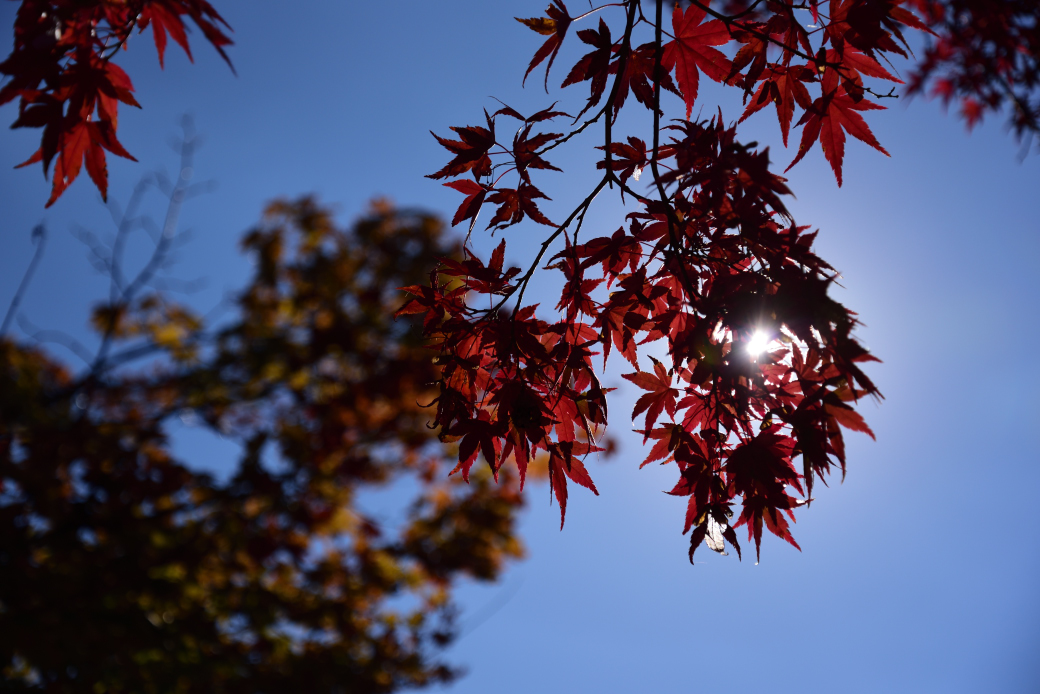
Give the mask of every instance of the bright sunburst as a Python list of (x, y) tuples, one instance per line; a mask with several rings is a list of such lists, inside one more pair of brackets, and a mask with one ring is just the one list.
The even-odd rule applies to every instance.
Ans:
[(771, 340), (768, 334), (762, 331), (756, 331), (752, 336), (747, 345), (747, 352), (755, 359), (766, 350)]

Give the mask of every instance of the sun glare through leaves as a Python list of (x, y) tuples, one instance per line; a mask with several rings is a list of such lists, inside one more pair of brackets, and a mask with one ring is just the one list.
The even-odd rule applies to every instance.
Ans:
[(761, 330), (756, 330), (749, 341), (746, 348), (748, 353), (755, 359), (768, 349), (771, 341), (769, 334)]

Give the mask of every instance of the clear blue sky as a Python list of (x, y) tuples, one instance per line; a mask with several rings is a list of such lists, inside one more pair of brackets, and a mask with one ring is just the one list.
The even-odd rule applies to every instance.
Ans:
[[(465, 634), (448, 655), (471, 670), (450, 692), (678, 692), (720, 690), (787, 692), (1040, 692), (1040, 523), (1036, 511), (1040, 480), (1040, 322), (1040, 157), (1018, 162), (1016, 145), (996, 119), (969, 135), (934, 103), (919, 101), (868, 115), (890, 159), (851, 139), (840, 191), (818, 148), (790, 173), (798, 223), (820, 226), (820, 253), (844, 274), (839, 299), (861, 314), (861, 337), (884, 362), (870, 370), (887, 399), (863, 407), (878, 440), (850, 434), (848, 479), (821, 491), (794, 528), (803, 553), (773, 538), (765, 541), (761, 565), (708, 555), (690, 568), (681, 529), (684, 501), (661, 493), (674, 484), (675, 468), (636, 469), (643, 454), (626, 418), (635, 394), (612, 368), (606, 382), (621, 387), (610, 407), (621, 454), (590, 467), (602, 496), (575, 490), (563, 533), (545, 487), (532, 487), (522, 526), (530, 554), (496, 586), (463, 590)], [(121, 112), (120, 137), (142, 164), (110, 160), (112, 196), (124, 199), (143, 170), (177, 163), (166, 144), (181, 113), (190, 112), (208, 141), (197, 157), (197, 175), (219, 182), (216, 193), (190, 202), (183, 219), (196, 235), (183, 252), (177, 275), (210, 281), (191, 301), (204, 310), (245, 280), (249, 267), (236, 253), (237, 239), (257, 218), (265, 200), (315, 191), (348, 223), (374, 194), (450, 215), (461, 196), (422, 176), (442, 166), (446, 155), (427, 132), (477, 122), (494, 95), (525, 111), (556, 99), (519, 82), (539, 39), (511, 18), (541, 14), (545, 0), (364, 3), (221, 0), (215, 4), (234, 28), (236, 79), (195, 31), (195, 66), (171, 45), (165, 72), (159, 70), (150, 36), (139, 37), (123, 60), (145, 110)], [(32, 253), (29, 231), (41, 219), (51, 228), (51, 244), (23, 309), (38, 325), (83, 336), (87, 307), (106, 290), (68, 230), (76, 223), (108, 234), (107, 214), (84, 175), (49, 212), (43, 209), (49, 188), (38, 170), (10, 170), (36, 148), (37, 131), (5, 131), (0, 138), (0, 302), (5, 307)], [(552, 159), (568, 173), (545, 178), (550, 216), (581, 198), (594, 174), (585, 154)], [(178, 447), (204, 464), (217, 466), (231, 446), (184, 428)], [(744, 127), (744, 137), (773, 145), (774, 160), (785, 166), (794, 152), (783, 152), (773, 112), (764, 111)], [(525, 262), (540, 230), (522, 226), (508, 231), (510, 260)], [(589, 230), (609, 233), (619, 225), (616, 204), (606, 201), (587, 222)], [(16, 3), (4, 2), (0, 14), (6, 56)], [(556, 85), (580, 49), (560, 56)], [(628, 120), (620, 133), (645, 134), (646, 122)], [(700, 99), (710, 113), (718, 92), (705, 88)], [(730, 95), (722, 105), (728, 119), (739, 115)], [(571, 110), (584, 97), (574, 92), (560, 106)], [(0, 123), (14, 121), (15, 108), (0, 108)]]

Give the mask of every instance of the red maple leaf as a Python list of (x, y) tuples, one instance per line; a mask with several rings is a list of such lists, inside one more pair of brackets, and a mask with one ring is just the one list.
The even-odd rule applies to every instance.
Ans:
[(164, 57), (168, 33), (185, 52), (192, 63), (193, 59), (186, 33), (186, 28), (175, 10), (171, 12), (171, 8), (166, 7), (162, 2), (153, 2), (145, 5), (141, 12), (139, 23), (142, 30), (150, 24), (152, 28), (153, 36), (161, 69), (164, 68)]
[(531, 129), (535, 123), (529, 122), (525, 127), (518, 131), (514, 137), (512, 153), (517, 172), (525, 182), (531, 183), (528, 169), (544, 169), (560, 171), (560, 169), (540, 157), (539, 149), (548, 143), (560, 137), (561, 133), (541, 133), (531, 137)]
[(598, 30), (587, 29), (577, 32), (578, 37), (585, 43), (593, 46), (595, 50), (585, 55), (575, 64), (562, 84), (560, 88), (586, 81), (590, 81), (590, 95), (585, 106), (575, 119), (575, 121), (600, 101), (610, 72), (610, 65), (613, 49), (613, 43), (609, 28), (601, 17)]
[(785, 486), (789, 485), (802, 492), (798, 475), (791, 462), (794, 440), (768, 429), (736, 447), (730, 455), (725, 466), (733, 489), (744, 496), (742, 513), (734, 527), (747, 523), (749, 539), (754, 538), (757, 553), (760, 549), (763, 521), (771, 532), (801, 550), (789, 531), (789, 527), (781, 512), (785, 511), (794, 520), (791, 510), (807, 502), (785, 494)]
[(486, 187), (476, 182), (464, 179), (444, 183), (443, 185), (459, 191), (467, 196), (457, 210), (452, 220), (452, 227), (466, 219), (471, 219), (475, 220), (478, 213), (488, 191)]
[(558, 102), (554, 102), (552, 105), (535, 113), (529, 117), (525, 117), (513, 108), (507, 105), (495, 112), (492, 117), (500, 115), (506, 115), (522, 121), (526, 123), (534, 123), (553, 119), (560, 116), (571, 117), (565, 112), (552, 110)]
[(595, 305), (590, 295), (595, 288), (605, 280), (601, 279), (585, 279), (583, 273), (586, 266), (578, 263), (577, 254), (573, 246), (568, 243), (566, 248), (556, 256), (560, 261), (553, 266), (562, 270), (566, 278), (556, 310), (565, 310), (568, 321), (574, 322), (578, 313), (589, 315), (596, 315)]
[(487, 128), (477, 126), (451, 127), (459, 136), (461, 140), (450, 140), (439, 136), (431, 132), (437, 141), (456, 156), (444, 168), (426, 177), (437, 179), (460, 175), (469, 171), (476, 177), (489, 175), (491, 171), (491, 161), (488, 153), (495, 143), (494, 121), (485, 113)]
[(503, 272), (505, 245), (504, 238), (493, 253), (489, 264), (485, 266), (478, 257), (466, 250), (468, 259), (461, 262), (448, 258), (442, 258), (441, 274), (458, 277), (464, 277), (467, 289), (480, 293), (502, 293), (506, 288), (510, 280), (520, 272), (519, 268), (513, 267)]
[(830, 20), (825, 31), (836, 49), (848, 43), (871, 55), (875, 49), (895, 53), (906, 58), (906, 52), (894, 41), (893, 34), (902, 44), (907, 45), (899, 25), (903, 24), (924, 30), (924, 25), (911, 13), (897, 6), (901, 0), (830, 0)]
[[(45, 207), (50, 207), (77, 177), (85, 161), (88, 173), (100, 192), (103, 199), (107, 199), (107, 167), (104, 149), (128, 159), (136, 161), (123, 147), (116, 138), (114, 129), (106, 121), (92, 121), (82, 120), (61, 134), (57, 149), (57, 161), (52, 179), (52, 193)], [(44, 160), (42, 147), (16, 169)]]
[(650, 392), (644, 394), (637, 400), (631, 416), (634, 420), (640, 413), (646, 411), (645, 424), (645, 431), (649, 433), (661, 412), (666, 410), (670, 416), (674, 416), (676, 409), (676, 400), (680, 392), (671, 385), (672, 379), (664, 365), (651, 357), (654, 364), (654, 375), (643, 371), (622, 376), (641, 388)]
[(770, 76), (761, 83), (738, 122), (742, 122), (771, 102), (775, 105), (785, 147), (787, 146), (790, 128), (796, 104), (805, 110), (812, 106), (812, 100), (804, 83), (813, 80), (815, 76), (807, 66), (786, 66), (775, 64), (770, 67)]
[[(767, 67), (769, 48), (775, 45), (771, 38), (789, 31), (791, 23), (790, 18), (784, 14), (774, 14), (766, 23), (751, 21), (735, 22), (731, 34), (733, 39), (743, 44), (734, 57), (730, 72), (726, 80), (727, 84), (740, 70), (749, 67), (744, 77), (744, 91), (750, 93), (755, 83), (760, 80), (763, 72)], [(790, 61), (791, 51), (784, 51), (784, 57), (781, 62), (786, 65)], [(797, 41), (797, 37), (790, 37), (792, 49)]]
[(834, 403), (826, 403), (824, 408), (829, 417), (846, 428), (855, 431), (865, 433), (876, 440), (874, 433), (866, 423), (863, 417), (857, 411), (846, 405)]
[(588, 257), (582, 264), (586, 267), (601, 262), (609, 287), (626, 265), (634, 272), (642, 256), (642, 248), (634, 236), (626, 234), (624, 228), (620, 228), (610, 237), (601, 237), (593, 239), (587, 243), (577, 247), (574, 251), (581, 257)]
[(462, 439), (459, 446), (459, 462), (450, 474), (461, 471), (464, 480), (469, 481), (469, 472), (479, 453), (483, 454), (486, 462), (497, 477), (497, 453), (500, 446), (499, 440), (494, 436), (494, 428), (492, 423), (480, 418), (458, 423), (452, 435), (461, 435)]
[[(104, 176), (97, 163), (96, 154), (92, 151), (90, 134), (86, 121), (82, 121), (62, 134), (60, 150), (55, 166), (53, 177), (52, 193), (47, 203), (47, 207), (51, 206), (78, 175), (85, 156), (94, 161), (87, 167), (95, 181)], [(103, 167), (103, 154), (101, 158)]]
[(594, 494), (598, 495), (598, 491), (582, 461), (574, 455), (585, 454), (595, 449), (587, 444), (579, 442), (560, 442), (549, 446), (550, 457), (549, 462), (550, 484), (560, 505), (561, 513), (561, 529), (563, 528), (568, 495), (567, 488), (567, 478), (591, 490)]
[(547, 57), (549, 58), (545, 75), (545, 88), (547, 93), (547, 78), (552, 65), (559, 51), (572, 20), (562, 0), (553, 0), (546, 10), (547, 17), (531, 18), (526, 19), (514, 18), (540, 34), (550, 36), (543, 45), (537, 50), (530, 63), (524, 77), (524, 84), (531, 71)]
[(185, 25), (180, 15), (187, 15), (197, 24), (211, 44), (234, 71), (229, 58), (222, 47), (233, 43), (216, 25), (216, 21), (230, 28), (226, 22), (206, 0), (148, 0), (141, 9), (137, 24), (141, 32), (151, 24), (160, 65), (163, 68), (165, 50), (167, 43), (167, 32), (185, 52), (189, 60), (193, 62)]
[[(654, 44), (650, 43), (638, 47), (629, 53), (625, 62), (624, 71), (620, 78), (612, 107), (615, 120), (626, 100), (630, 89), (638, 101), (648, 108), (652, 108), (654, 101), (654, 87), (655, 53)], [(662, 62), (662, 69), (658, 81), (660, 88), (681, 96), (681, 92), (677, 88), (671, 78), (670, 68)], [(616, 74), (621, 64), (621, 56), (610, 67), (611, 74)]]
[(857, 101), (847, 94), (843, 85), (815, 100), (805, 112), (797, 125), (804, 125), (798, 154), (785, 171), (796, 165), (811, 148), (815, 141), (819, 139), (823, 151), (835, 174), (838, 186), (842, 185), (842, 168), (846, 132), (888, 156), (891, 156), (878, 142), (867, 124), (858, 112), (869, 110), (882, 110), (886, 108), (865, 99)]
[[(645, 141), (629, 135), (627, 144), (616, 142), (611, 143), (610, 147), (611, 161), (611, 170), (621, 172), (620, 180), (622, 184), (632, 175), (637, 181), (647, 163), (647, 151)], [(606, 169), (606, 163), (604, 159), (596, 164), (596, 169)], [(596, 148), (604, 150), (604, 145)]]
[(851, 72), (855, 75), (861, 74), (902, 84), (904, 82), (887, 71), (874, 57), (862, 52), (850, 44), (846, 44), (840, 52), (832, 49), (827, 51), (827, 61), (842, 65), (839, 69), (843, 77), (847, 77), (846, 72)]
[(664, 46), (663, 63), (667, 70), (675, 69), (677, 82), (686, 104), (686, 116), (688, 120), (697, 97), (700, 71), (716, 82), (724, 82), (729, 75), (732, 65), (729, 59), (713, 46), (724, 45), (732, 39), (723, 22), (714, 19), (701, 24), (708, 11), (692, 3), (684, 13), (678, 5), (674, 9), (672, 20), (675, 39)]
[[(733, 39), (743, 44), (734, 57), (732, 62), (728, 79), (735, 77), (737, 73), (750, 65), (745, 77), (745, 91), (749, 91), (765, 69), (767, 64), (767, 57), (768, 49), (772, 45), (768, 38), (769, 31), (767, 25), (759, 22), (746, 22), (738, 25), (733, 34)], [(754, 31), (743, 30), (745, 27)], [(778, 16), (773, 17), (774, 23)]]
[(550, 226), (556, 226), (538, 208), (534, 200), (536, 198), (551, 199), (532, 185), (522, 181), (517, 189), (496, 188), (486, 197), (487, 202), (500, 205), (495, 215), (488, 224), (488, 228), (504, 228), (519, 223), (524, 218), (525, 214), (538, 223)]

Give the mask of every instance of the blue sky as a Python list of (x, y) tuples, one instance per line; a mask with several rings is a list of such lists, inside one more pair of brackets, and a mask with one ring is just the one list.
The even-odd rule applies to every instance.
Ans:
[[(605, 381), (620, 388), (611, 404), (613, 432), (623, 443), (619, 455), (590, 467), (601, 495), (575, 490), (563, 533), (546, 487), (533, 486), (522, 526), (530, 555), (495, 586), (463, 589), (465, 632), (448, 656), (471, 671), (450, 692), (682, 692), (720, 688), (793, 692), (1032, 692), (1040, 690), (1040, 544), (1035, 504), (1040, 487), (1040, 332), (1036, 307), (1040, 296), (1040, 158), (1017, 159), (1018, 147), (995, 118), (971, 133), (933, 102), (900, 102), (868, 119), (891, 159), (852, 139), (847, 147), (844, 188), (838, 189), (818, 147), (788, 175), (797, 199), (788, 205), (800, 223), (820, 227), (819, 253), (843, 273), (838, 299), (861, 314), (861, 338), (884, 361), (869, 370), (887, 399), (862, 408), (878, 439), (849, 435), (849, 477), (822, 490), (794, 528), (802, 553), (773, 538), (764, 543), (761, 565), (703, 553), (695, 568), (687, 564), (682, 500), (661, 493), (674, 484), (675, 468), (636, 469), (644, 454), (625, 417), (636, 395), (612, 365)], [(122, 60), (145, 110), (121, 112), (120, 139), (142, 164), (110, 160), (112, 196), (123, 199), (144, 170), (178, 165), (167, 144), (181, 113), (190, 113), (207, 142), (197, 155), (197, 176), (218, 182), (216, 192), (189, 202), (182, 220), (194, 233), (175, 274), (209, 281), (190, 301), (204, 311), (245, 281), (250, 266), (236, 253), (237, 241), (270, 198), (315, 192), (348, 224), (376, 194), (450, 215), (461, 196), (423, 176), (441, 167), (447, 155), (427, 132), (479, 122), (493, 95), (528, 112), (563, 96), (563, 110), (578, 110), (581, 92), (545, 95), (536, 82), (521, 90), (520, 79), (539, 38), (511, 18), (541, 15), (545, 0), (364, 3), (221, 0), (215, 4), (234, 28), (236, 78), (195, 32), (195, 66), (172, 46), (160, 72), (149, 35), (138, 39)], [(28, 237), (34, 224), (45, 220), (52, 240), (22, 311), (39, 325), (85, 337), (86, 310), (107, 290), (69, 230), (74, 223), (108, 234), (108, 216), (85, 177), (45, 212), (49, 186), (37, 169), (11, 170), (36, 148), (37, 131), (6, 131), (1, 138), (0, 300), (5, 308), (33, 251)], [(552, 161), (568, 172), (541, 178), (554, 201), (543, 206), (550, 217), (583, 198), (593, 178), (586, 138)], [(781, 169), (790, 159), (770, 109), (742, 126), (743, 138), (768, 144)], [(185, 455), (217, 467), (231, 446), (184, 428), (177, 443)], [(509, 261), (527, 263), (541, 230), (524, 225), (507, 231)], [(610, 233), (620, 224), (618, 205), (605, 198), (585, 223), (590, 232)], [(719, 101), (728, 120), (740, 114), (734, 95), (703, 87), (700, 102), (709, 114)], [(643, 114), (622, 121), (617, 133), (645, 135), (649, 119)], [(7, 54), (16, 3), (1, 4), (0, 18)], [(557, 61), (556, 85), (581, 50), (572, 45)], [(14, 107), (0, 108), (0, 122), (14, 121)], [(485, 252), (497, 241), (481, 236), (475, 244)], [(556, 302), (547, 289), (534, 299)]]

